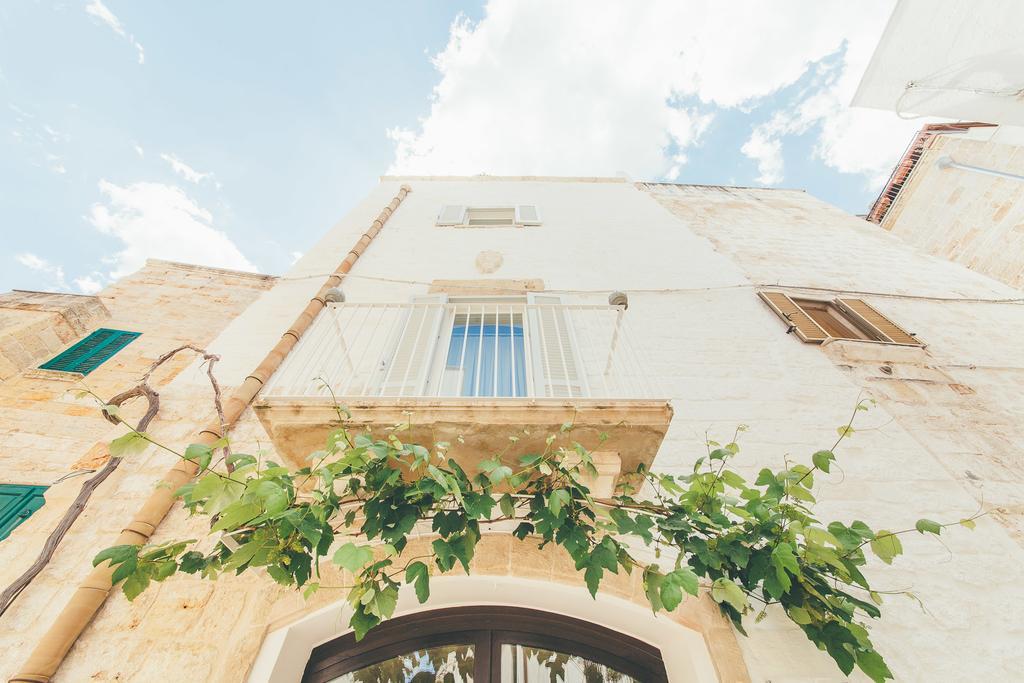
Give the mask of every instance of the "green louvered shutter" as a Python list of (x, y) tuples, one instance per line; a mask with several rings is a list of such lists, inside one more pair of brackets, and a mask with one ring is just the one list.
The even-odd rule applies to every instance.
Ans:
[(0, 484), (0, 540), (4, 539), (19, 525), (46, 503), (43, 494), (48, 487), (43, 486), (4, 484)]
[(85, 338), (49, 361), (41, 365), (41, 369), (80, 373), (84, 375), (88, 374), (140, 335), (140, 333), (102, 328), (95, 331)]

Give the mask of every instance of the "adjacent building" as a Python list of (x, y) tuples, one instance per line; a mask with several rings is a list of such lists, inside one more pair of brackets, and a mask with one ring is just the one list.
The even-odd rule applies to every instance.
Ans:
[[(823, 515), (901, 529), (922, 517), (953, 521), (986, 509), (975, 530), (905, 538), (907, 554), (892, 565), (870, 564), (872, 581), (884, 589), (912, 589), (924, 606), (890, 598), (872, 636), (899, 680), (1013, 680), (1022, 668), (1024, 554), (1024, 469), (1017, 436), (1024, 409), (1024, 296), (1011, 280), (934, 254), (900, 229), (918, 208), (902, 194), (888, 211), (897, 226), (885, 230), (798, 191), (630, 182), (620, 178), (476, 177), (387, 177), (285, 275), (277, 279), (155, 262), (94, 298), (15, 293), (2, 300), (0, 476), (4, 485), (43, 487), (0, 545), (0, 571), (4, 585), (26, 568), (79, 488), (72, 471), (97, 468), (113, 429), (74, 389), (84, 381), (103, 397), (119, 392), (161, 353), (189, 341), (220, 355), (215, 371), (226, 391), (242, 383), (356, 244), (366, 247), (334, 297), (305, 331), (231, 434), (237, 449), (266, 452), (296, 466), (325, 433), (334, 414), (325, 384), (351, 409), (353, 424), (379, 429), (406, 420), (415, 426), (406, 440), (452, 437), (456, 457), (468, 463), (516, 429), (539, 434), (574, 418), (581, 440), (607, 431), (600, 464), (607, 481), (642, 460), (665, 472), (688, 472), (708, 438), (748, 425), (738, 466), (750, 473), (828, 447), (860, 398), (878, 401), (839, 452), (840, 469), (817, 483)], [(327, 580), (309, 601), (255, 572), (209, 581), (177, 576), (129, 603), (114, 592), (62, 660), (53, 681), (139, 681), (177, 679), (220, 681), (362, 680), (376, 659), (424, 662), (411, 680), (463, 680), (418, 652), (454, 644), (445, 634), (469, 628), (477, 635), (453, 656), (489, 656), (503, 666), (557, 637), (589, 680), (656, 680), (656, 670), (672, 681), (842, 681), (843, 676), (781, 613), (748, 625), (749, 639), (735, 632), (708, 597), (690, 600), (671, 615), (652, 615), (636, 578), (611, 581), (591, 600), (579, 574), (559, 549), (538, 549), (496, 528), (480, 542), (472, 574), (435, 577), (427, 606), (403, 592), (392, 625), (368, 636), (358, 658), (347, 639), (345, 590)], [(0, 674), (33, 681), (20, 666), (61, 612), (98, 550), (112, 543), (173, 461), (153, 449), (124, 463), (97, 491), (47, 567), (0, 618)], [(197, 362), (169, 368), (161, 383), (161, 412), (149, 430), (162, 441), (185, 445), (213, 415), (208, 378)], [(85, 374), (66, 353), (101, 329), (137, 334)], [(197, 537), (204, 524), (176, 507), (156, 530), (152, 540)], [(388, 203), (397, 206), (371, 240), (364, 234)], [(534, 668), (530, 680), (554, 680), (550, 671)], [(430, 618), (441, 609), (456, 610), (449, 622)]]

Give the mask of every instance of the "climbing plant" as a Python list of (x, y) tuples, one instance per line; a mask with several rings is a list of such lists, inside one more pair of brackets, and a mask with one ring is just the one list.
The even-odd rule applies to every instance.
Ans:
[[(200, 476), (176, 492), (191, 513), (209, 517), (211, 538), (142, 546), (111, 546), (95, 556), (94, 565), (108, 560), (129, 601), (152, 584), (180, 572), (211, 578), (261, 567), (278, 583), (304, 589), (307, 596), (318, 589), (322, 563), (328, 560), (355, 576), (347, 598), (356, 639), (393, 614), (402, 584), (411, 586), (420, 602), (429, 600), (431, 575), (460, 567), (467, 573), (485, 525), (504, 522), (519, 541), (559, 546), (570, 555), (592, 596), (609, 574), (640, 572), (645, 593), (653, 612), (674, 610), (689, 596), (705, 589), (742, 634), (745, 618), (762, 619), (775, 604), (848, 675), (856, 666), (876, 682), (893, 676), (869, 637), (868, 622), (880, 617), (883, 591), (875, 590), (863, 572), (869, 551), (887, 565), (903, 552), (900, 536), (907, 533), (936, 534), (955, 523), (972, 529), (976, 516), (948, 525), (923, 518), (905, 530), (874, 529), (862, 520), (823, 522), (814, 512), (814, 480), (836, 467), (835, 449), (854, 434), (853, 418), (840, 428), (833, 447), (812, 453), (809, 463), (786, 462), (782, 470), (762, 469), (751, 482), (729, 466), (740, 452), (739, 429), (728, 443), (711, 442), (686, 475), (671, 475), (640, 467), (626, 476), (610, 498), (596, 498), (584, 483), (596, 472), (589, 450), (574, 440), (571, 422), (547, 437), (542, 452), (517, 453), (518, 435), (511, 436), (505, 451), (482, 460), (477, 471), (467, 473), (449, 454), (450, 444), (408, 444), (401, 439), (409, 424), (398, 425), (379, 436), (346, 427), (344, 408), (338, 408), (339, 423), (307, 466), (296, 470), (250, 454), (215, 455), (225, 443), (191, 445), (177, 456), (198, 463)], [(110, 444), (112, 454), (123, 454), (155, 443), (146, 433), (132, 430)], [(436, 537), (425, 552), (412, 556), (409, 535), (428, 526)], [(853, 415), (869, 406), (861, 401)]]

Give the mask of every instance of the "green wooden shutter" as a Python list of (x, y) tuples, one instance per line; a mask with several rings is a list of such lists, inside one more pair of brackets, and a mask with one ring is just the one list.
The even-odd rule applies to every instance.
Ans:
[(45, 502), (43, 495), (47, 487), (43, 486), (27, 485), (0, 484), (0, 540), (4, 539), (19, 525), (37, 510), (42, 507)]
[(140, 335), (136, 332), (99, 328), (88, 336), (49, 361), (41, 365), (41, 369), (80, 373), (84, 375), (88, 374)]

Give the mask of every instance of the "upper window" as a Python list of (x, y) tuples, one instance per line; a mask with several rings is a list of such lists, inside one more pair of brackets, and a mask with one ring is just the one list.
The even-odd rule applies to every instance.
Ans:
[(446, 205), (441, 208), (435, 225), (441, 226), (462, 227), (516, 227), (540, 225), (539, 213), (536, 206), (532, 205), (498, 206), (478, 206)]
[(653, 646), (604, 627), (557, 614), (512, 607), (454, 607), (387, 620), (357, 643), (352, 633), (313, 649), (302, 679), (303, 683), (357, 683), (368, 681), (419, 683), (593, 683), (666, 683), (667, 677), (660, 651)]
[(795, 332), (800, 339), (809, 343), (820, 343), (828, 339), (847, 339), (916, 346), (923, 346), (922, 342), (862, 300), (841, 298), (824, 300), (791, 297), (781, 292), (759, 292), (760, 296), (772, 310), (789, 324), (791, 332)]
[(8, 484), (0, 484), (0, 540), (5, 539), (16, 527), (22, 523), (45, 503), (44, 494), (47, 487), (43, 486)]
[(39, 366), (42, 369), (88, 374), (114, 355), (141, 334), (140, 333), (120, 330), (102, 328), (95, 331), (85, 338), (49, 361)]

